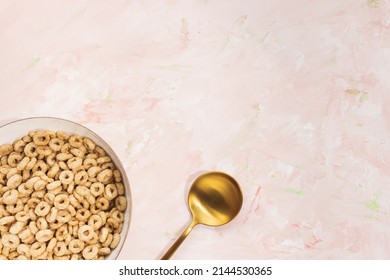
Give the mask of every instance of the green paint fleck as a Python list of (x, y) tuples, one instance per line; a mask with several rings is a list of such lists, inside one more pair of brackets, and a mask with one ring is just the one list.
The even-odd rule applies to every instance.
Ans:
[(365, 186), (361, 183), (357, 183), (355, 186), (360, 189), (363, 189), (364, 187)]
[(39, 56), (35, 56), (32, 62), (27, 66), (25, 70), (29, 69), (33, 67), (41, 62), (41, 58)]
[(177, 86), (175, 85), (171, 85), (170, 88), (171, 91), (176, 91), (177, 90)]
[(380, 7), (380, 3), (379, 0), (368, 0), (367, 3), (367, 5), (371, 8), (378, 8)]
[(375, 200), (377, 199), (374, 199), (364, 202), (364, 206), (368, 209), (372, 211), (378, 212), (379, 208), (379, 205), (377, 201)]
[(368, 100), (368, 94), (364, 92), (360, 95), (359, 100), (359, 102), (362, 103)]
[(286, 190), (285, 188), (285, 191), (296, 195), (298, 196), (302, 196), (304, 194), (303, 191), (299, 190), (296, 190), (291, 188), (287, 188)]
[(34, 58), (34, 60), (33, 64), (35, 65), (39, 63), (40, 63), (41, 59), (41, 58), (37, 56), (37, 57)]

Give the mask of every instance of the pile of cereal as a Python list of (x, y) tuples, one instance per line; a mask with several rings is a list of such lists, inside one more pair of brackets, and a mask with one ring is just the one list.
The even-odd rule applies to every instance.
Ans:
[(85, 259), (89, 260), (98, 259), (103, 259), (110, 254), (112, 250), (118, 246), (124, 221), (124, 213), (127, 206), (124, 187), (120, 173), (104, 150), (88, 138), (63, 132), (41, 131), (34, 131), (13, 143), (0, 146), (0, 259), (17, 259), (21, 260), (34, 259), (49, 259), (70, 260)]

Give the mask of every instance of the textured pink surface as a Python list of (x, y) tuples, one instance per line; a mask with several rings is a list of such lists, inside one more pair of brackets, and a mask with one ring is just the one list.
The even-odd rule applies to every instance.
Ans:
[(241, 184), (245, 197), (242, 213), (232, 223), (220, 228), (196, 227), (174, 257), (180, 259), (368, 259), (390, 258), (390, 67), (390, 0), (242, 1), (144, 1), (19, 1), (1, 0), (0, 5), (0, 123), (31, 116), (56, 116), (79, 122), (94, 130), (111, 145), (123, 162), (132, 185), (133, 205), (132, 224), (121, 259), (156, 259), (177, 236), (190, 219), (186, 205), (186, 190), (196, 174), (203, 170), (220, 170), (232, 174)]

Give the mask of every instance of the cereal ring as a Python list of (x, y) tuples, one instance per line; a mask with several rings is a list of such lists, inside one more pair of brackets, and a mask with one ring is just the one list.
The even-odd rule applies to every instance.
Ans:
[(54, 222), (56, 220), (58, 212), (58, 209), (54, 207), (51, 207), (50, 211), (46, 217), (46, 220), (50, 223)]
[(39, 191), (34, 191), (31, 195), (31, 197), (43, 198), (44, 194), (45, 194), (45, 190), (37, 190)]
[(94, 150), (96, 146), (96, 145), (93, 140), (92, 140), (89, 138), (86, 137), (83, 139), (84, 145), (87, 149), (90, 152)]
[(70, 169), (74, 170), (78, 168), (82, 165), (82, 159), (78, 157), (73, 157), (67, 160), (67, 165)]
[(48, 203), (51, 207), (54, 204), (55, 194), (54, 194), (50, 192), (46, 193), (45, 192), (44, 198), (43, 196), (44, 201)]
[(16, 203), (7, 205), (6, 208), (7, 211), (11, 214), (15, 214), (23, 210), (24, 206), (24, 204), (20, 198), (19, 197), (16, 201)]
[[(11, 249), (15, 249), (19, 246), (20, 242), (20, 240), (18, 236), (14, 234), (9, 234), (7, 233), (2, 235), (1, 241), (4, 247), (8, 247)], [(3, 249), (4, 251), (4, 248)]]
[(19, 197), (26, 197), (30, 196), (30, 195), (34, 190), (32, 188), (28, 188), (26, 184), (25, 183), (21, 183), (23, 184), (19, 185), (18, 189)]
[(87, 194), (85, 197), (86, 201), (91, 205), (95, 204), (96, 202), (96, 200), (94, 196), (90, 194)]
[(29, 171), (33, 169), (38, 160), (36, 159), (38, 158), (33, 157), (31, 158), (30, 156), (30, 160), (29, 162), (26, 166), (24, 170), (28, 170)]
[(67, 223), (71, 218), (71, 216), (68, 210), (59, 210), (57, 215), (56, 220), (60, 223)]
[(44, 243), (52, 239), (52, 238), (54, 234), (52, 230), (48, 229), (42, 229), (35, 234), (35, 238), (36, 238), (38, 242)]
[(64, 223), (60, 222), (57, 218), (54, 222), (49, 223), (50, 228), (55, 229), (57, 229), (61, 227)]
[(25, 142), (21, 139), (17, 140), (13, 143), (13, 150), (20, 153), (21, 151), (22, 153), (26, 144), (26, 142)]
[(107, 156), (103, 156), (105, 157), (100, 157), (96, 160), (99, 165), (106, 163), (108, 163), (112, 162), (111, 158)]
[(35, 183), (41, 179), (38, 177), (34, 177), (32, 178), (31, 178), (25, 182), (26, 186), (29, 188), (33, 189)]
[(22, 211), (17, 213), (16, 213), (15, 217), (17, 221), (23, 222), (27, 222), (30, 218), (28, 212), (26, 211)]
[(98, 242), (98, 235), (95, 231), (93, 234), (93, 236), (90, 240), (86, 241), (86, 244), (91, 245), (97, 244)]
[(25, 157), (21, 160), (17, 166), (17, 169), (21, 171), (25, 169), (27, 165), (30, 161), (30, 158), (26, 156), (27, 157)]
[(120, 234), (116, 233), (114, 234), (113, 235), (113, 239), (109, 247), (112, 249), (114, 249), (119, 245), (121, 238)]
[(71, 240), (68, 246), (69, 251), (74, 254), (78, 254), (79, 253), (85, 248), (85, 244), (82, 240), (78, 239), (74, 239), (72, 240)]
[(50, 190), (48, 191), (56, 189), (59, 187), (61, 187), (61, 182), (59, 181), (53, 181), (53, 182), (46, 185), (47, 190)]
[(12, 145), (10, 144), (7, 144), (0, 146), (0, 157), (6, 156), (10, 154), (14, 149)]
[(94, 166), (90, 167), (87, 171), (88, 175), (90, 179), (96, 177), (99, 173), (101, 170), (102, 169), (98, 166)]
[(27, 256), (28, 258), (30, 255), (29, 251), (30, 247), (30, 246), (26, 244), (21, 243), (23, 244), (19, 244), (16, 250), (18, 253), (18, 254)]
[(37, 151), (39, 155), (48, 156), (53, 153), (53, 152), (49, 146), (37, 146)]
[(102, 147), (98, 146), (96, 146), (94, 150), (99, 157), (102, 157), (106, 155), (106, 153)]
[(41, 217), (46, 216), (49, 212), (51, 208), (49, 204), (47, 202), (43, 201), (39, 202), (37, 206), (36, 206), (34, 211), (36, 215), (40, 216)]
[(112, 208), (116, 210), (112, 211), (111, 216), (113, 218), (117, 220), (118, 220), (119, 224), (120, 223), (124, 221), (124, 216), (123, 212), (120, 211), (114, 208)]
[(82, 256), (87, 260), (91, 260), (95, 258), (96, 257), (98, 253), (98, 249), (97, 247), (92, 245), (87, 245), (82, 252)]
[(24, 169), (22, 172), (22, 178), (23, 182), (26, 182), (31, 176), (31, 172), (28, 170)]
[(64, 224), (56, 230), (55, 236), (58, 241), (62, 241), (65, 240), (66, 236), (68, 235), (68, 231), (67, 226), (68, 225)]
[(35, 144), (36, 143), (31, 142), (27, 144), (24, 148), (24, 154), (29, 157), (32, 158), (34, 158), (38, 156), (37, 147)]
[(109, 233), (106, 240), (104, 242), (103, 241), (101, 245), (104, 247), (109, 247), (113, 240), (113, 235)]
[(56, 152), (60, 151), (64, 143), (65, 142), (61, 139), (57, 138), (54, 138), (49, 141), (49, 146), (52, 151)]
[(17, 221), (14, 224), (13, 223), (9, 229), (9, 232), (12, 234), (16, 235), (23, 229), (26, 224), (25, 222)]
[(69, 139), (69, 143), (72, 147), (79, 148), (83, 145), (83, 140), (81, 136), (77, 135), (71, 135)]
[(92, 227), (88, 225), (82, 225), (78, 230), (78, 236), (80, 240), (84, 241), (88, 241), (92, 239), (94, 234), (94, 231)]
[(104, 197), (108, 199), (108, 200), (112, 200), (118, 196), (118, 192), (115, 184), (107, 184), (104, 190)]
[(70, 203), (73, 207), (77, 209), (81, 207), (80, 203), (79, 202), (72, 193), (70, 196), (69, 194), (69, 199)]
[(121, 183), (117, 183), (115, 184), (116, 186), (118, 191), (118, 195), (123, 196), (125, 193), (125, 189), (123, 184)]
[(115, 169), (115, 165), (111, 162), (110, 163), (106, 163), (101, 165), (101, 167), (103, 170), (108, 169), (113, 171)]
[(71, 147), (69, 143), (65, 143), (61, 148), (60, 152), (66, 154), (70, 154), (70, 151), (72, 147)]
[(42, 217), (41, 217), (37, 219), (36, 224), (37, 228), (40, 230), (44, 230), (48, 228), (48, 223), (46, 219)]
[(113, 172), (114, 178), (116, 183), (120, 183), (122, 181), (121, 174), (119, 170), (115, 169)]
[(102, 183), (106, 184), (107, 183), (112, 179), (113, 175), (113, 174), (112, 170), (108, 169), (106, 169), (102, 171), (97, 175), (97, 180)]
[(108, 247), (101, 247), (103, 248), (99, 248), (98, 251), (98, 255), (105, 256), (109, 255), (111, 253), (111, 249)]
[(41, 179), (37, 181), (34, 185), (34, 190), (38, 191), (39, 190), (44, 190), (46, 188), (47, 182)]
[(49, 170), (47, 174), (48, 177), (50, 178), (54, 178), (56, 175), (60, 170), (60, 168), (58, 164), (56, 163), (54, 163)]
[(62, 194), (60, 194), (55, 197), (54, 202), (55, 207), (60, 210), (65, 209), (69, 206), (69, 199), (68, 195)]
[(18, 199), (19, 195), (18, 191), (14, 189), (13, 189), (6, 191), (3, 195), (2, 200), (4, 204), (9, 205), (16, 203), (17, 199)]
[(112, 232), (117, 233), (121, 233), (123, 229), (124, 225), (123, 221), (122, 223), (119, 224), (118, 228), (114, 229), (114, 231)]
[(82, 208), (83, 209), (78, 209), (76, 212), (76, 218), (77, 220), (86, 222), (90, 217), (91, 215), (90, 211), (88, 209)]
[(36, 225), (36, 222), (35, 221), (31, 221), (28, 226), (31, 232), (31, 233), (35, 235), (39, 230)]
[(52, 167), (55, 163), (56, 165), (56, 158), (55, 160), (56, 155), (57, 154), (54, 153), (50, 154), (50, 155), (46, 157), (46, 164), (50, 167)]
[(9, 178), (7, 182), (7, 187), (11, 188), (9, 189), (14, 189), (18, 187), (22, 182), (23, 179), (21, 175), (17, 174), (15, 174)]
[(97, 230), (103, 225), (102, 218), (98, 215), (93, 215), (89, 218), (88, 222), (88, 225), (92, 227), (94, 229), (92, 230)]
[(101, 211), (97, 213), (99, 214), (98, 215), (101, 217), (103, 225), (105, 225), (107, 220), (107, 213), (102, 211)]
[(9, 156), (2, 156), (4, 157), (0, 157), (0, 161), (1, 165), (4, 165), (2, 166), (7, 165), (8, 157)]
[(120, 211), (125, 211), (127, 207), (127, 201), (125, 196), (118, 196), (115, 200), (115, 204), (116, 208)]
[(16, 220), (14, 216), (7, 216), (0, 219), (0, 225), (9, 225), (11, 224)]
[(34, 209), (31, 208), (31, 210), (29, 207), (28, 212), (29, 218), (30, 220), (35, 221), (37, 219), (37, 215), (35, 214)]
[(84, 158), (85, 154), (84, 153), (81, 149), (76, 148), (72, 148), (70, 151), (70, 153), (74, 155), (76, 157), (80, 158)]
[(20, 162), (23, 158), (21, 154), (16, 152), (12, 152), (8, 157), (7, 162), (10, 167), (16, 167)]
[(104, 185), (102, 183), (98, 182), (91, 184), (90, 190), (91, 194), (95, 196), (96, 197), (101, 195), (102, 193), (103, 195), (104, 189)]
[(83, 186), (77, 186), (76, 189), (76, 193), (81, 196), (85, 196), (90, 194), (90, 190), (87, 187)]
[(119, 221), (116, 219), (111, 217), (107, 219), (107, 224), (113, 227), (114, 228), (118, 228), (119, 224)]
[(109, 233), (109, 231), (106, 227), (102, 227), (100, 231), (98, 237), (99, 242), (103, 243), (104, 242), (106, 241)]
[(68, 185), (69, 184), (73, 181), (74, 177), (74, 176), (73, 172), (69, 171), (70, 170), (66, 170), (61, 172), (59, 178), (62, 184)]
[(70, 136), (71, 135), (65, 132), (59, 131), (61, 132), (56, 132), (57, 139), (58, 138), (62, 140), (68, 140)]
[(6, 175), (6, 178), (9, 179), (14, 175), (16, 174), (20, 174), (20, 173), (19, 169), (18, 171), (16, 167), (11, 167), (7, 166), (9, 167)]
[(88, 181), (88, 173), (86, 171), (82, 170), (83, 171), (80, 171), (76, 174), (74, 179), (76, 184), (81, 185), (85, 185)]
[(43, 260), (47, 259), (48, 253), (45, 249), (45, 251), (43, 253), (35, 257), (32, 257), (32, 260)]
[(73, 158), (73, 155), (68, 153), (60, 153), (56, 155), (56, 159), (59, 161), (65, 161), (70, 159)]
[(47, 250), (48, 252), (52, 252), (53, 251), (55, 246), (57, 242), (56, 238), (51, 238), (47, 246)]
[(34, 173), (38, 171), (42, 171), (44, 173), (46, 172), (48, 168), (44, 161), (40, 160), (38, 160), (36, 164), (34, 166), (32, 170), (33, 174)]
[(96, 201), (96, 207), (99, 209), (103, 210), (107, 210), (109, 207), (109, 202), (106, 198), (102, 197), (99, 197)]
[(50, 140), (50, 136), (49, 135), (46, 131), (37, 131), (33, 136), (33, 142), (37, 145), (43, 145), (43, 146), (48, 144)]
[(88, 169), (93, 166), (97, 166), (97, 163), (95, 159), (91, 158), (86, 158), (85, 160), (84, 158), (83, 165), (86, 169)]
[(97, 214), (101, 211), (98, 209), (97, 209), (95, 204), (91, 204), (89, 209), (92, 215), (93, 214)]
[(74, 190), (75, 186), (76, 185), (72, 182), (68, 185), (67, 190), (67, 192), (70, 194), (72, 194)]
[(68, 210), (69, 213), (72, 217), (76, 215), (76, 211), (74, 207), (72, 206), (74, 205), (69, 204), (66, 210)]
[(44, 252), (46, 248), (46, 244), (44, 243), (38, 242), (34, 242), (30, 247), (30, 254), (32, 257), (36, 257), (40, 255)]

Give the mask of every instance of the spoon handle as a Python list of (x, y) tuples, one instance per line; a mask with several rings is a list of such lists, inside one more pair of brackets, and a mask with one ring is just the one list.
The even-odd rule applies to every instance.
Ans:
[(168, 250), (161, 259), (162, 260), (166, 260), (170, 259), (180, 245), (181, 245), (185, 238), (186, 238), (193, 228), (197, 223), (195, 220), (192, 220), (191, 224), (187, 227), (181, 235), (175, 242)]

